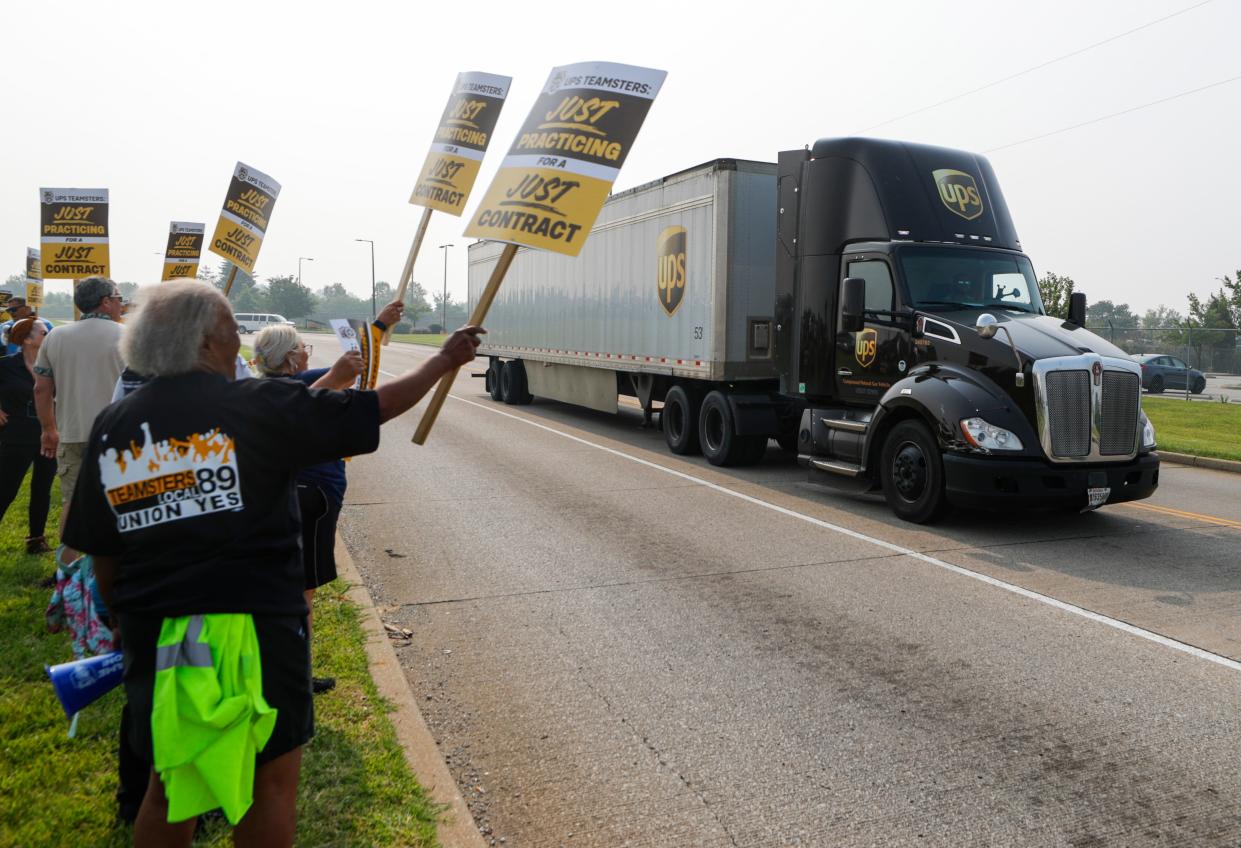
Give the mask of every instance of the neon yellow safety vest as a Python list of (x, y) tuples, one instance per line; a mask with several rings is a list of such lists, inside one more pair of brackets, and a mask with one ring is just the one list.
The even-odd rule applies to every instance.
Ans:
[(250, 614), (209, 614), (164, 619), (158, 641), (152, 715), (154, 766), (162, 778), (168, 803), (168, 822), (183, 821), (216, 808), (222, 808), (230, 824), (237, 824), (252, 804), (256, 753), (264, 748), (273, 731), (277, 711), (264, 701), (258, 639)]

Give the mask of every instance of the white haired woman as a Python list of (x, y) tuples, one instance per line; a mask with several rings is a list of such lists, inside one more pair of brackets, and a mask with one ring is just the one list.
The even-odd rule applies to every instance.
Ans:
[[(133, 717), (131, 736), (156, 765), (134, 828), (134, 845), (190, 845), (197, 813), (221, 805), (209, 798), (186, 806), (179, 781), (165, 784), (159, 773), (188, 740), (169, 730), (165, 687), (156, 688), (158, 670), (207, 669), (197, 657), (205, 645), (186, 636), (170, 653), (156, 651), (164, 621), (198, 620), (207, 640), (213, 613), (244, 615), (256, 639), (261, 671), (261, 701), (277, 710), (274, 724), (254, 759), (252, 806), (224, 810), (236, 827), (237, 845), (292, 846), (301, 748), (313, 735), (313, 706), (294, 483), (296, 469), (344, 456), (368, 453), (378, 448), (380, 424), (410, 409), (443, 375), (473, 359), (481, 328), (468, 326), (454, 333), (439, 352), (411, 371), (370, 391), (311, 390), (291, 379), (232, 380), (240, 340), (229, 303), (215, 288), (191, 281), (173, 281), (152, 288), (124, 336), (125, 361), (151, 381), (103, 411), (95, 421), (66, 531), (69, 544), (92, 555), (103, 598), (120, 620), (125, 654), (125, 686)], [(161, 722), (153, 728), (152, 708), (159, 702)], [(177, 821), (169, 822), (170, 792), (173, 798)]]
[[(313, 600), (316, 590), (338, 577), (334, 553), (336, 530), (347, 486), (345, 461), (338, 459), (301, 469), (296, 476), (296, 488), (301, 521), (303, 563), (305, 571), (305, 598), (308, 609), (307, 623), (313, 632)], [(288, 325), (276, 325), (262, 329), (254, 341), (254, 366), (260, 377), (281, 377), (292, 378), (313, 388), (345, 389), (351, 387), (362, 366), (360, 354), (347, 352), (331, 369), (307, 367), (313, 347), (304, 343), (294, 328)], [(404, 303), (394, 301), (386, 305), (374, 323), (377, 336), (400, 320)], [(333, 677), (312, 677), (312, 688), (316, 694), (328, 691), (335, 686)]]

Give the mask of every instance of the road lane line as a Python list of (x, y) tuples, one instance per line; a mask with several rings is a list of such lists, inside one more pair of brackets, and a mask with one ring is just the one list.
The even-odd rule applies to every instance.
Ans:
[[(716, 492), (797, 520), (912, 558), (941, 569), (1099, 624), (1233, 671), (1241, 672), (1241, 662), (1208, 651), (1137, 626), (1017, 585), (937, 559), (915, 550), (795, 511), (692, 475), (571, 434), (528, 418), (456, 395), (450, 395), (451, 399), (513, 420), (660, 472), (682, 479)], [(391, 377), (397, 376), (381, 370), (381, 374)]]
[(1237, 529), (1241, 529), (1241, 522), (1228, 519), (1151, 504), (1132, 502), (1127, 502), (1118, 505), (1126, 507), (1160, 513), (1172, 516), (1202, 521), (1215, 525)]

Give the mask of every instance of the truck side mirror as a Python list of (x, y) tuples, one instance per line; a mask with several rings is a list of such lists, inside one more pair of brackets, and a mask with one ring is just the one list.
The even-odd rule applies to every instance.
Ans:
[(1080, 326), (1084, 326), (1086, 322), (1087, 303), (1086, 294), (1079, 292), (1075, 292), (1070, 295), (1069, 307), (1067, 321)]
[(862, 278), (849, 277), (844, 280), (842, 285), (841, 304), (842, 328), (844, 332), (856, 332), (862, 330), (864, 323), (865, 291), (866, 281)]

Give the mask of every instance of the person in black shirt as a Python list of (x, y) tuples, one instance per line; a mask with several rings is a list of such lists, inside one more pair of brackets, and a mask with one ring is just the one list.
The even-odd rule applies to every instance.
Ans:
[(50, 551), (44, 536), (50, 505), (50, 494), (57, 467), (56, 459), (42, 456), (39, 450), (41, 430), (34, 404), (34, 364), (47, 329), (41, 320), (28, 317), (14, 322), (7, 332), (5, 342), (18, 346), (17, 352), (0, 358), (0, 520), (17, 495), (29, 469), (33, 466), (28, 507), (28, 534), (25, 544), (27, 553), (44, 553)]
[[(152, 375), (151, 381), (103, 411), (95, 421), (66, 531), (67, 543), (94, 556), (96, 576), (107, 605), (119, 618), (125, 656), (125, 687), (134, 716), (132, 737), (150, 753), (156, 641), (163, 618), (216, 612), (251, 614), (258, 632), (264, 699), (279, 711), (274, 732), (255, 762), (254, 803), (233, 834), (238, 844), (292, 845), (296, 820), (296, 792), (302, 745), (314, 734), (298, 513), (293, 484), (296, 469), (377, 449), (380, 424), (410, 409), (443, 375), (473, 359), (481, 327), (457, 330), (438, 352), (415, 369), (370, 391), (313, 390), (289, 380), (233, 380), (239, 337), (228, 302), (216, 289), (191, 281), (173, 281), (155, 288), (128, 327), (121, 352), (136, 372)], [(167, 823), (167, 798), (154, 771), (134, 829), (135, 844), (190, 845), (195, 820)]]

